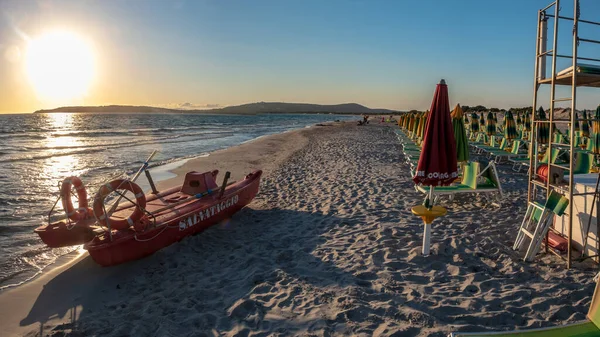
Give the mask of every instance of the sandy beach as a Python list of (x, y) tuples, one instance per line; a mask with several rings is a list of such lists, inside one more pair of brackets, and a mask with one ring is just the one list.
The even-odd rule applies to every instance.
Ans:
[(442, 200), (449, 214), (434, 223), (431, 256), (421, 256), (422, 230), (421, 220), (411, 214), (410, 207), (422, 202), (422, 195), (416, 192), (392, 124), (373, 123), (357, 127), (355, 122), (326, 124), (263, 138), (189, 161), (173, 172), (179, 176), (159, 183), (159, 188), (176, 185), (187, 171), (229, 170), (237, 181), (253, 169), (262, 168), (265, 173), (257, 199), (227, 222), (159, 251), (148, 258), (109, 268), (98, 267), (87, 254), (47, 271), (30, 283), (0, 292), (0, 325), (5, 335), (142, 336), (444, 336), (453, 331), (489, 331), (552, 326), (584, 319), (593, 294), (595, 265), (581, 262), (568, 271), (555, 256), (543, 256), (535, 263), (525, 263), (510, 249), (525, 210), (526, 175), (512, 172), (509, 165), (498, 165), (505, 196), (500, 202), (491, 203), (479, 195), (461, 195), (452, 201)]

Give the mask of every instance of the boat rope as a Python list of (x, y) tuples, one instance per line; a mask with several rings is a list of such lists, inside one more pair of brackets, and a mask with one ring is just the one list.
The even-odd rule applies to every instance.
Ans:
[(152, 238), (146, 239), (142, 239), (138, 238), (137, 233), (134, 236), (135, 240), (141, 242), (145, 242), (150, 241), (154, 239), (163, 233), (166, 229), (170, 227), (171, 226), (164, 226), (162, 230), (154, 236)]

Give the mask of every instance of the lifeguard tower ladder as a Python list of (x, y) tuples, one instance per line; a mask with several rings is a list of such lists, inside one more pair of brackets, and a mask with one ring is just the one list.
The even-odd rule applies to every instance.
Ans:
[[(532, 117), (533, 131), (531, 135), (529, 180), (527, 198), (529, 204), (533, 203), (539, 195), (548, 198), (552, 190), (556, 191), (567, 197), (570, 202), (563, 218), (567, 221), (566, 225), (568, 229), (565, 234), (568, 244), (566, 257), (545, 246), (546, 250), (555, 254), (566, 261), (566, 267), (570, 268), (573, 260), (572, 247), (573, 221), (573, 196), (592, 194), (597, 192), (581, 193), (574, 193), (574, 183), (573, 179), (575, 146), (574, 139), (575, 112), (577, 107), (577, 87), (595, 87), (600, 88), (600, 74), (591, 74), (580, 71), (580, 61), (600, 62), (599, 59), (578, 56), (578, 51), (580, 43), (600, 44), (600, 41), (579, 37), (579, 24), (600, 26), (600, 23), (580, 19), (580, 0), (573, 0), (573, 17), (568, 17), (561, 15), (561, 0), (556, 0), (544, 8), (538, 11), (538, 19), (533, 94)], [(545, 182), (539, 179), (536, 173), (539, 163), (538, 155), (542, 149), (547, 149), (549, 154), (555, 149), (559, 149), (569, 160), (569, 164), (554, 164), (550, 158), (548, 161), (548, 176)], [(559, 22), (572, 21), (572, 55), (558, 54)], [(550, 93), (549, 112), (547, 120), (539, 120), (535, 114), (538, 107), (538, 91), (541, 85), (550, 85)], [(570, 118), (561, 118), (555, 115), (555, 105), (559, 102), (571, 102)], [(562, 126), (569, 131), (569, 144), (563, 144), (554, 141), (554, 129)], [(564, 169), (568, 181), (557, 183), (551, 176), (553, 168)], [(566, 86), (571, 86), (571, 97), (555, 97), (555, 90), (557, 85)], [(538, 141), (538, 134), (540, 127), (544, 122), (549, 129), (548, 142), (543, 144)], [(571, 67), (557, 73), (557, 58), (567, 59), (571, 60)], [(547, 49), (547, 28), (548, 20), (553, 20), (552, 49)], [(546, 77), (546, 57), (551, 57), (551, 72), (550, 77)], [(584, 122), (592, 121), (591, 117)], [(598, 249), (598, 241), (595, 248)], [(596, 238), (598, 234), (596, 229)]]

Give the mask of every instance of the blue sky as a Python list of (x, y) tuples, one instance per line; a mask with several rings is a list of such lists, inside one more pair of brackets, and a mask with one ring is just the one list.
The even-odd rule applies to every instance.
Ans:
[[(73, 31), (91, 41), (97, 61), (97, 76), (86, 97), (72, 103), (91, 105), (110, 104), (130, 104), (172, 106), (186, 102), (200, 106), (209, 104), (230, 105), (259, 101), (305, 102), (326, 104), (356, 102), (369, 106), (404, 110), (428, 108), (437, 82), (444, 77), (449, 85), (451, 104), (473, 105), (478, 104), (502, 108), (531, 105), (537, 10), (548, 5), (549, 0), (478, 1), (474, 0), (368, 1), (182, 1), (142, 0), (116, 1), (23, 1), (10, 0), (0, 3), (0, 55), (15, 45), (23, 54), (27, 48), (26, 36), (32, 39), (48, 30), (59, 29)], [(0, 112), (17, 112), (54, 107), (38, 99), (23, 76), (22, 61), (9, 60), (5, 57), (0, 60)], [(600, 1), (581, 0), (582, 18), (593, 19), (591, 13), (600, 13)], [(583, 108), (594, 108), (600, 101), (594, 91), (584, 90), (579, 105)], [(563, 15), (572, 15), (572, 1), (562, 1)], [(586, 37), (600, 39), (600, 29), (586, 31)], [(561, 23), (568, 39), (570, 31), (569, 23)], [(570, 52), (569, 41), (561, 52)]]

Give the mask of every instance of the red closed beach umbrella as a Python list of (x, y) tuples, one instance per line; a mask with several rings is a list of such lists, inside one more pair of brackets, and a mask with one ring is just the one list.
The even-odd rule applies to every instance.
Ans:
[(429, 196), (426, 198), (425, 205), (414, 206), (411, 211), (422, 218), (424, 222), (424, 231), (422, 252), (425, 256), (429, 255), (430, 247), (431, 224), (435, 218), (446, 214), (446, 209), (442, 207), (433, 205), (434, 186), (449, 186), (458, 176), (457, 163), (456, 144), (449, 107), (448, 90), (446, 82), (442, 79), (436, 88), (433, 99), (423, 138), (422, 149), (417, 167), (416, 174), (413, 178), (415, 184), (430, 186)]
[(456, 143), (450, 113), (448, 95), (448, 88), (443, 79), (437, 86), (434, 95), (428, 119), (425, 128), (425, 134), (423, 138), (422, 149), (413, 181), (417, 184), (428, 186), (446, 186), (451, 184), (458, 176), (457, 168)]

